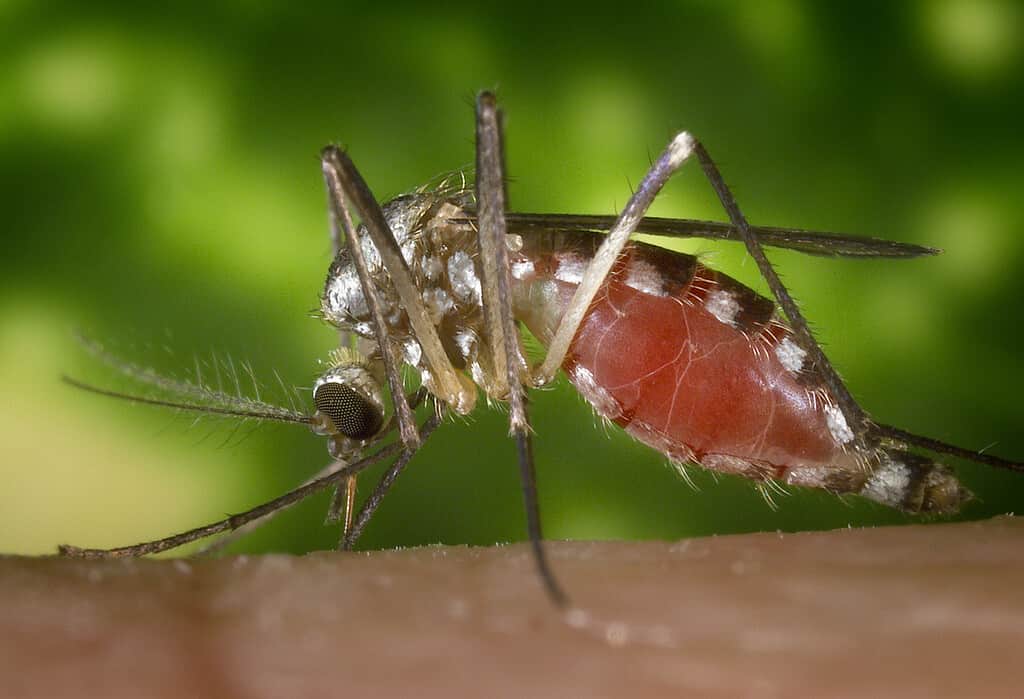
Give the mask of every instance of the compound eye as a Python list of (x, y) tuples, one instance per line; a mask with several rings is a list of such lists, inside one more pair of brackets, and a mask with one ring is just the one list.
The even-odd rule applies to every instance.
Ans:
[(373, 436), (380, 430), (383, 420), (383, 415), (376, 405), (349, 386), (336, 381), (329, 381), (319, 385), (314, 394), (314, 403), (317, 409), (329, 418), (339, 433), (354, 440), (365, 440)]

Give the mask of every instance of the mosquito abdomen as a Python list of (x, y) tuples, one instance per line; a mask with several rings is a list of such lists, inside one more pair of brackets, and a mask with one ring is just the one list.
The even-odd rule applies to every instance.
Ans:
[[(805, 352), (776, 313), (774, 303), (725, 275), (705, 267), (695, 257), (637, 243), (626, 249), (585, 316), (563, 365), (572, 383), (601, 416), (623, 427), (627, 433), (681, 464), (687, 462), (757, 480), (770, 479), (842, 493), (856, 493), (907, 511), (954, 511), (964, 497), (951, 472), (916, 456), (868, 445), (849, 427)], [(569, 233), (545, 232), (528, 236), (512, 265), (517, 316), (541, 342), (548, 342), (599, 240)]]

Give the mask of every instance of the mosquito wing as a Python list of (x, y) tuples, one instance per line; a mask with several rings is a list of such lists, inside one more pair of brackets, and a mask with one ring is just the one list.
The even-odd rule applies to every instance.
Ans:
[[(805, 254), (826, 257), (869, 258), (912, 258), (939, 254), (939, 249), (883, 239), (794, 228), (751, 226), (762, 244), (799, 251)], [(509, 233), (523, 232), (540, 228), (572, 232), (606, 233), (614, 224), (616, 216), (598, 215), (507, 213), (506, 218)], [(645, 217), (636, 228), (637, 233), (677, 238), (703, 238), (728, 240), (742, 242), (742, 237), (735, 227), (727, 223), (700, 220)]]

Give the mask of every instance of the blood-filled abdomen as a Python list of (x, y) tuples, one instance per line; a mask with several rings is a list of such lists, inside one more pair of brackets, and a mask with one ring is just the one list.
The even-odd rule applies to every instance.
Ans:
[[(633, 243), (618, 261), (586, 314), (562, 366), (573, 384), (601, 415), (623, 427), (631, 435), (679, 462), (696, 462), (705, 467), (755, 478), (780, 478), (792, 482), (846, 492), (860, 488), (865, 474), (845, 447), (854, 436), (831, 401), (807, 355), (775, 313), (775, 305), (729, 277), (704, 267), (694, 257)], [(599, 241), (594, 236), (548, 233), (528, 238), (512, 265), (516, 315), (541, 342), (548, 343)]]

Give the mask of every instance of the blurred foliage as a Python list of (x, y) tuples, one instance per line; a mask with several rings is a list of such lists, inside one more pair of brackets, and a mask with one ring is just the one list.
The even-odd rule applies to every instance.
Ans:
[[(905, 3), (677, 2), (649, 9), (519, 3), (490, 9), (481, 4), (186, 2), (166, 7), (110, 2), (79, 4), (0, 0), (0, 196), (4, 233), (0, 319), (0, 551), (48, 552), (59, 542), (111, 546), (172, 533), (270, 499), (327, 463), (323, 442), (300, 429), (273, 426), (250, 430), (216, 420), (201, 421), (77, 392), (57, 382), (61, 371), (103, 381), (70, 336), (80, 327), (128, 355), (167, 372), (184, 372), (199, 355), (250, 359), (257, 373), (308, 387), (336, 336), (311, 318), (329, 260), (324, 197), (316, 155), (325, 142), (343, 142), (378, 195), (385, 198), (473, 160), (472, 97), (482, 87), (497, 87), (506, 115), (511, 207), (535, 211), (614, 212), (675, 129), (698, 133), (718, 161), (751, 221), (856, 232), (941, 246), (944, 257), (910, 262), (842, 262), (772, 255), (855, 394), (878, 419), (964, 445), (1024, 460), (1021, 341), (1024, 240), (1024, 165), (1021, 8), (1009, 0), (942, 0)], [(683, 483), (658, 455), (600, 424), (565, 385), (533, 395), (537, 460), (546, 533), (551, 537), (675, 538), (697, 534), (821, 528), (913, 521), (877, 506), (809, 491), (781, 498), (774, 512), (749, 483), (695, 472), (696, 490)], [(365, 547), (521, 539), (524, 527), (514, 452), (500, 411), (485, 408), (440, 430), (397, 484), (362, 540)], [(323, 496), (237, 545), (242, 550), (301, 550), (332, 545), (337, 533), (322, 526)], [(1024, 501), (1024, 477), (957, 463), (979, 500), (963, 516), (978, 517), (1019, 509)], [(656, 203), (655, 214), (722, 218), (707, 185), (690, 166)], [(699, 243), (711, 263), (764, 290), (741, 249)]]

